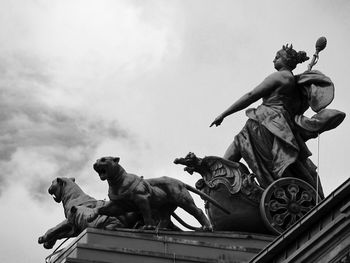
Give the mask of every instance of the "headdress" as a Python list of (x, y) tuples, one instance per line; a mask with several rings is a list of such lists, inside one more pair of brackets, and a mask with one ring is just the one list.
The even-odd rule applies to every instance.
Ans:
[(282, 50), (283, 50), (285, 54), (284, 58), (287, 65), (294, 69), (298, 63), (301, 63), (309, 59), (305, 51), (301, 51), (297, 52), (297, 51), (293, 49), (293, 45), (291, 44), (289, 45), (287, 44), (282, 46)]

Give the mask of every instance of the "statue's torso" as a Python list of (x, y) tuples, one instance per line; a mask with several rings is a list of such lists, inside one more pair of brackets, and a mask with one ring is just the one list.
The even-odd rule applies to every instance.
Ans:
[(280, 106), (284, 108), (292, 117), (298, 110), (300, 106), (300, 91), (297, 89), (294, 76), (291, 74), (283, 77), (283, 81), (268, 95), (263, 98), (263, 102), (262, 104), (269, 107)]

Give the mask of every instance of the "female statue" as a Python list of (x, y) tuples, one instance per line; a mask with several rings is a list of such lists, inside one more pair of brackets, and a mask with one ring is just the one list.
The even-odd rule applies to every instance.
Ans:
[[(259, 183), (263, 188), (267, 187), (274, 181), (282, 177), (296, 177), (307, 182), (316, 188), (317, 180), (316, 168), (309, 158), (311, 154), (306, 145), (301, 129), (296, 124), (294, 120), (296, 116), (302, 114), (305, 110), (302, 98), (301, 90), (297, 88), (296, 79), (292, 71), (296, 68), (297, 64), (301, 63), (309, 59), (304, 51), (295, 51), (292, 46), (285, 45), (282, 49), (278, 51), (273, 61), (276, 71), (263, 80), (263, 82), (235, 102), (215, 119), (210, 126), (214, 125), (219, 126), (226, 117), (247, 107), (262, 98), (262, 104), (255, 109), (247, 109), (246, 114), (249, 118), (240, 133), (235, 136), (234, 140), (225, 153), (224, 158), (236, 162), (243, 158), (256, 176)], [(319, 194), (323, 197), (322, 189), (319, 188)]]

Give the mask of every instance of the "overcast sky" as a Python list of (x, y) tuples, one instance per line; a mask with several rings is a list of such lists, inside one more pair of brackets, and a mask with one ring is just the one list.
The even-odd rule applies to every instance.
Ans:
[[(193, 185), (200, 176), (184, 174), (183, 168), (172, 163), (176, 157), (183, 157), (191, 150), (201, 157), (208, 155), (222, 155), (234, 137), (244, 125), (246, 118), (244, 111), (229, 116), (219, 128), (208, 128), (215, 117), (242, 95), (257, 85), (274, 70), (272, 60), (283, 44), (290, 43), (298, 50), (304, 50), (311, 56), (314, 51), (314, 44), (318, 37), (327, 36), (328, 46), (320, 55), (319, 63), (314, 67), (330, 77), (334, 81), (336, 89), (335, 99), (329, 107), (350, 112), (348, 79), (350, 55), (349, 43), (350, 21), (350, 2), (346, 0), (312, 1), (228, 1), (220, 0), (147, 1), (37, 0), (0, 0), (0, 206), (2, 210), (0, 234), (1, 238), (0, 262), (42, 262), (50, 252), (37, 243), (37, 238), (49, 228), (64, 220), (63, 209), (46, 193), (51, 181), (58, 176), (74, 176), (78, 184), (89, 194), (99, 199), (107, 198), (107, 184), (99, 180), (92, 168), (95, 159), (106, 155), (119, 156), (126, 170), (146, 177), (173, 176)], [(315, 164), (320, 158), (320, 174), (326, 196), (348, 178), (347, 166), (350, 128), (346, 118), (340, 127), (321, 136), (319, 156), (317, 139), (309, 143)], [(296, 68), (295, 73), (302, 73), (308, 67), (306, 62)], [(197, 204), (202, 207), (201, 199), (196, 198)]]

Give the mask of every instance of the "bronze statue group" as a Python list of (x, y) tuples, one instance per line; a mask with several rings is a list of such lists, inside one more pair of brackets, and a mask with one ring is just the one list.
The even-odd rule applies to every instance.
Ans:
[[(315, 138), (323, 132), (337, 127), (345, 117), (345, 112), (326, 108), (334, 99), (334, 86), (330, 78), (318, 71), (312, 69), (318, 59), (318, 54), (326, 46), (326, 38), (320, 38), (316, 44), (316, 52), (306, 72), (295, 76), (292, 71), (300, 64), (310, 59), (303, 50), (298, 52), (290, 45), (283, 46), (277, 53), (273, 61), (276, 71), (268, 76), (256, 87), (241, 97), (215, 119), (210, 126), (219, 126), (225, 118), (232, 114), (245, 109), (253, 103), (262, 99), (261, 105), (246, 110), (247, 120), (243, 128), (235, 137), (222, 158), (214, 156), (199, 158), (192, 153), (183, 158), (177, 158), (174, 163), (185, 165), (185, 170), (191, 174), (195, 172), (202, 176), (195, 188), (173, 178), (166, 177), (147, 179), (126, 172), (120, 164), (118, 157), (103, 157), (96, 161), (94, 168), (101, 180), (109, 182), (109, 201), (99, 201), (85, 194), (72, 178), (56, 178), (48, 190), (58, 204), (62, 201), (66, 219), (39, 238), (39, 242), (46, 248), (52, 248), (58, 239), (76, 236), (88, 227), (115, 230), (119, 228), (137, 228), (146, 230), (163, 229), (182, 231), (170, 221), (172, 216), (185, 226), (198, 231), (239, 231), (278, 234), (292, 225), (324, 197), (316, 166), (309, 158), (311, 154), (306, 144), (309, 139)], [(196, 218), (202, 228), (192, 228), (182, 221), (174, 212), (177, 207), (181, 207)], [(189, 191), (199, 194), (204, 199), (208, 219), (201, 209), (196, 206)], [(310, 118), (303, 115), (310, 107), (316, 114)], [(245, 160), (249, 170), (240, 160)]]

